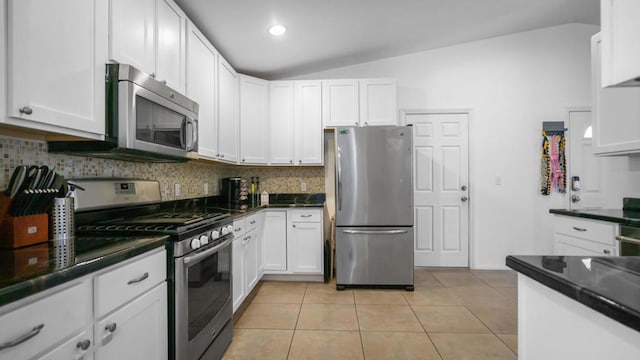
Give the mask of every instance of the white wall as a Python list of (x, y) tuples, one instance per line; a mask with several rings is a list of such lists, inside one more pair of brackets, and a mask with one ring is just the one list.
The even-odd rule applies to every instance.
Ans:
[[(396, 57), (301, 76), (296, 79), (380, 77), (393, 77), (398, 79), (398, 103), (400, 109), (473, 109), (470, 122), (471, 214), (472, 268), (504, 268), (505, 256), (511, 254), (550, 253), (553, 248), (549, 209), (569, 206), (565, 195), (540, 196), (540, 166), (541, 126), (543, 121), (567, 120), (567, 107), (590, 105), (590, 37), (600, 30), (598, 26), (579, 24), (568, 24)], [(619, 177), (628, 175), (628, 158), (615, 165)], [(617, 195), (607, 205), (620, 208), (621, 198)], [(502, 176), (502, 186), (495, 185), (496, 175)]]

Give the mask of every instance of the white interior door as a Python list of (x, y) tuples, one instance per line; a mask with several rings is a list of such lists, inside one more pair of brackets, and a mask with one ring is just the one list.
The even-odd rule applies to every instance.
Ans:
[[(605, 200), (603, 194), (603, 158), (594, 156), (593, 151), (591, 128), (591, 111), (587, 109), (571, 109), (568, 113), (568, 122), (569, 129), (567, 139), (568, 174), (567, 179), (569, 191), (570, 209), (593, 209), (603, 207)], [(580, 190), (573, 190), (573, 185), (572, 178), (578, 175), (580, 182)]]
[(424, 113), (406, 113), (405, 122), (414, 126), (414, 222), (415, 226), (414, 237), (415, 266), (469, 267), (469, 187), (468, 122), (469, 114), (465, 112), (457, 113)]

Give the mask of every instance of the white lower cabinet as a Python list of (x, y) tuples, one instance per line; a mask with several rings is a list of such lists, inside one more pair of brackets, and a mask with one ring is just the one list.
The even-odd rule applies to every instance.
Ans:
[(264, 251), (263, 255), (264, 263), (264, 269), (265, 273), (287, 271), (287, 215), (285, 210), (276, 211), (268, 210), (265, 212), (263, 237)]
[(618, 245), (615, 237), (619, 232), (617, 224), (595, 220), (590, 220), (568, 216), (556, 215), (554, 218), (554, 245), (556, 255), (577, 256), (617, 256), (618, 252)]
[(233, 240), (232, 251), (232, 279), (233, 309), (234, 313), (246, 297), (244, 282), (245, 274), (245, 249), (243, 241), (240, 237)]
[(297, 209), (282, 211), (267, 210), (265, 216), (264, 235), (264, 244), (265, 274), (323, 274), (323, 244), (322, 207), (302, 210)]
[(251, 215), (234, 220), (234, 239), (232, 249), (232, 289), (233, 311), (236, 311), (261, 278), (262, 276), (261, 266), (262, 232), (261, 224), (262, 212), (258, 212)]
[(94, 329), (96, 344), (95, 360), (123, 359), (166, 359), (168, 355), (167, 336), (167, 290), (166, 281), (162, 283), (96, 323)]
[(322, 267), (323, 263), (322, 254), (322, 234), (321, 211), (316, 210), (312, 211), (304, 210), (293, 210), (291, 219), (302, 219), (302, 221), (291, 221), (287, 233), (287, 243), (289, 266), (288, 271), (295, 273), (323, 273)]
[[(140, 255), (135, 258), (74, 280), (0, 308), (0, 359), (42, 359), (46, 360), (91, 359), (166, 359), (168, 355), (167, 341), (168, 335), (166, 268), (166, 251), (162, 250)], [(101, 304), (113, 304), (108, 294), (116, 295), (126, 293), (125, 297), (116, 296), (121, 301), (102, 314), (98, 313)], [(121, 277), (123, 269), (140, 269), (144, 276), (132, 279), (133, 274)], [(102, 283), (105, 291), (99, 291), (100, 282), (95, 279), (107, 277), (118, 281)], [(127, 292), (120, 286), (123, 280), (125, 288), (135, 288)], [(156, 263), (159, 258), (163, 259), (162, 263)]]

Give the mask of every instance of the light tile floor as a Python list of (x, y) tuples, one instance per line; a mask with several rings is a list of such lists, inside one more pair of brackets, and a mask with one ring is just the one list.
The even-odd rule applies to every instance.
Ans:
[(450, 360), (517, 359), (517, 299), (516, 274), (511, 271), (481, 271), (461, 269), (439, 269), (415, 268), (415, 291), (363, 289), (336, 291), (335, 284), (264, 282), (253, 300), (235, 326), (233, 341), (223, 359), (435, 359)]

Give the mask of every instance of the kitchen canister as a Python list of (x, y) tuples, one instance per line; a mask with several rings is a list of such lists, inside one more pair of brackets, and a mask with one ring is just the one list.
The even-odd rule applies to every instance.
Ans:
[(50, 229), (50, 239), (53, 240), (69, 239), (74, 237), (75, 233), (74, 204), (74, 198), (70, 197), (64, 197), (62, 198), (55, 198), (54, 201), (51, 214)]

